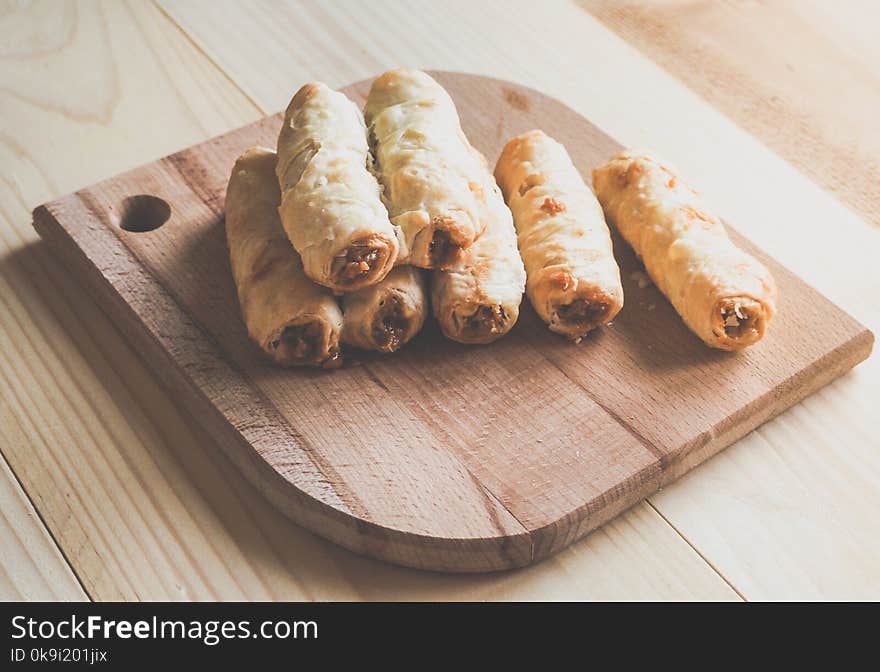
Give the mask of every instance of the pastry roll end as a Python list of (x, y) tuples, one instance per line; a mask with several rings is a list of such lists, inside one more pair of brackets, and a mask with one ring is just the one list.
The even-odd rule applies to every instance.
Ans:
[[(421, 325), (419, 321), (410, 319), (407, 313), (412, 312), (412, 306), (407, 306), (407, 297), (392, 293), (383, 303), (371, 325), (371, 335), (377, 351), (384, 352), (393, 352), (409, 340), (419, 329)], [(423, 319), (423, 314), (418, 316)]]
[(589, 332), (598, 327), (610, 323), (621, 309), (623, 304), (622, 292), (615, 291), (616, 285), (610, 285), (610, 292), (598, 285), (584, 281), (580, 282), (567, 271), (556, 271), (545, 275), (544, 279), (536, 279), (534, 288), (531, 293), (533, 305), (540, 316), (547, 323), (550, 330), (564, 336), (577, 343)]
[(450, 267), (458, 260), (464, 250), (474, 242), (473, 225), (470, 218), (464, 213), (451, 213), (430, 217), (429, 213), (423, 210), (417, 210), (392, 218), (392, 222), (399, 226), (404, 235), (409, 234), (408, 262), (419, 267), (441, 269)]
[(317, 318), (311, 320), (301, 318), (282, 325), (271, 333), (262, 347), (277, 363), (287, 366), (304, 365), (313, 365), (328, 369), (337, 368), (342, 365), (342, 357), (339, 345), (339, 333), (325, 320)]
[(737, 350), (752, 345), (762, 339), (772, 315), (773, 310), (770, 305), (747, 296), (724, 297), (715, 302), (712, 313), (712, 333), (714, 337), (709, 344), (717, 348), (725, 350)]
[(385, 277), (393, 265), (397, 257), (398, 248), (396, 238), (372, 233), (359, 238), (353, 239), (342, 255), (334, 258), (331, 270), (331, 286), (335, 291), (348, 292), (373, 284)]
[(440, 321), (441, 329), (446, 337), (464, 344), (485, 344), (493, 342), (507, 333), (514, 325), (518, 319), (519, 309), (518, 305), (486, 304), (473, 305), (469, 303), (461, 303), (448, 307), (448, 317)]
[(427, 257), (432, 268), (448, 268), (461, 254), (463, 249), (473, 243), (472, 231), (469, 226), (463, 226), (453, 217), (439, 218), (435, 217), (430, 228), (430, 241), (428, 245)]
[(427, 302), (424, 279), (420, 270), (407, 266), (397, 266), (380, 282), (343, 297), (344, 321), (342, 340), (346, 343), (364, 349), (389, 353), (397, 350), (413, 338), (422, 328), (427, 310)]

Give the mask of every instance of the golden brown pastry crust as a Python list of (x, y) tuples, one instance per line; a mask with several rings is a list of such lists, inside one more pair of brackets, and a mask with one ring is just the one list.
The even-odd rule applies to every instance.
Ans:
[(480, 188), (483, 216), (485, 223), (482, 234), (450, 268), (432, 272), (432, 304), (433, 312), (445, 336), (459, 342), (473, 344), (489, 343), (508, 333), (517, 321), (526, 279), (526, 275), (518, 249), (511, 213), (504, 203), (500, 190), (488, 172)]
[(233, 168), (226, 194), (226, 232), (231, 265), (243, 318), (251, 338), (275, 361), (284, 365), (311, 365), (329, 368), (341, 365), (339, 341), (343, 323), (342, 313), (332, 293), (327, 289), (313, 283), (304, 272), (299, 256), (290, 244), (281, 226), (277, 210), (280, 200), (280, 193), (275, 175), (276, 155), (272, 150), (252, 147), (239, 157)]
[(382, 352), (394, 352), (414, 337), (422, 329), (427, 311), (427, 295), (422, 271), (410, 266), (397, 266), (380, 282), (352, 293), (345, 294), (342, 298), (344, 317), (342, 336), (343, 342), (360, 348)]
[(777, 289), (771, 273), (753, 257), (736, 246), (729, 238), (721, 221), (708, 211), (695, 191), (674, 172), (647, 152), (626, 150), (615, 155), (609, 162), (593, 171), (594, 188), (609, 220), (614, 224), (640, 257), (653, 281), (667, 297), (691, 330), (709, 346), (725, 350), (737, 350), (753, 344), (762, 338), (775, 312)]
[(368, 167), (371, 162), (362, 115), (356, 105), (343, 94), (332, 90), (322, 83), (310, 83), (300, 88), (289, 104), (278, 140), (277, 176), (282, 192), (280, 216), (288, 236), (301, 257), (307, 276), (338, 293), (355, 290), (379, 281), (389, 272), (397, 260), (399, 249), (397, 233), (382, 202), (378, 183)]
[(623, 293), (618, 266), (614, 258), (610, 236), (600, 205), (577, 171), (564, 147), (541, 131), (535, 130), (513, 138), (506, 145), (496, 165), (495, 175), (513, 215), (520, 251), (527, 273), (526, 292), (535, 310), (553, 331), (578, 341), (590, 330), (613, 319), (623, 306)]
[(474, 193), (481, 182), (485, 167), (462, 131), (457, 111), (447, 92), (427, 74), (416, 70), (399, 69), (386, 72), (374, 81), (366, 101), (365, 116), (376, 161), (374, 168), (383, 186), (383, 196), (392, 222), (401, 227), (406, 249), (405, 262), (423, 268), (449, 268), (482, 231), (478, 200)]

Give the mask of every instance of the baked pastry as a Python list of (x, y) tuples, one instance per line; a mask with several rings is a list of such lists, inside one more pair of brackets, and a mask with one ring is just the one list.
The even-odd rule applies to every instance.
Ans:
[(371, 162), (362, 113), (344, 94), (332, 90), (322, 83), (309, 83), (300, 89), (289, 103), (278, 140), (277, 178), (282, 192), (280, 215), (285, 231), (301, 257), (306, 274), (314, 281), (339, 293), (355, 290), (377, 282), (386, 276), (397, 260), (399, 249), (397, 233), (382, 202), (378, 182), (367, 166)]
[(374, 169), (383, 187), (383, 196), (392, 222), (400, 227), (406, 250), (404, 260), (409, 264), (425, 268), (449, 268), (482, 231), (478, 200), (473, 191), (478, 187), (486, 170), (481, 158), (464, 135), (455, 105), (446, 91), (428, 75), (416, 70), (399, 69), (386, 72), (374, 81), (369, 92), (364, 113), (369, 132), (369, 141), (375, 157)]
[(342, 364), (339, 343), (343, 322), (343, 315), (331, 291), (314, 283), (306, 276), (299, 256), (289, 242), (279, 221), (278, 210), (281, 195), (275, 175), (276, 155), (272, 150), (256, 147), (244, 152), (235, 162), (227, 189), (225, 226), (231, 266), (243, 318), (251, 339), (267, 354), (281, 365), (311, 365), (331, 368)]
[(612, 244), (601, 206), (574, 166), (565, 148), (540, 130), (534, 130), (511, 139), (506, 145), (496, 165), (495, 175), (512, 212), (520, 251), (527, 274), (526, 293), (537, 313), (553, 331), (579, 342), (592, 328), (611, 321), (623, 306), (623, 293), (618, 266), (613, 255)]
[(432, 276), (432, 303), (433, 313), (446, 337), (462, 343), (479, 344), (492, 342), (509, 332), (517, 321), (526, 279), (526, 273), (519, 253), (511, 214), (504, 202), (499, 188), (488, 173), (478, 191), (482, 200), (485, 225), (482, 235), (447, 269), (433, 271)]
[(608, 218), (641, 258), (652, 280), (666, 296), (691, 330), (709, 346), (725, 350), (737, 350), (754, 344), (763, 337), (775, 311), (777, 291), (773, 277), (765, 267), (751, 255), (740, 249), (730, 240), (720, 219), (707, 209), (698, 195), (680, 176), (649, 153), (630, 149), (616, 154), (609, 162), (593, 171), (594, 188)]
[(422, 271), (410, 266), (397, 266), (381, 281), (355, 292), (345, 294), (342, 298), (344, 317), (341, 339), (344, 343), (365, 349), (383, 352), (394, 352), (414, 337), (422, 329), (427, 311), (427, 295)]

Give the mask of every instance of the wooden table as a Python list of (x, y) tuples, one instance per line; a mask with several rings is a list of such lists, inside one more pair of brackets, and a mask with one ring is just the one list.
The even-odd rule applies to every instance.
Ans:
[(880, 367), (877, 356), (556, 557), (526, 570), (478, 576), (450, 576), (403, 569), (354, 556), (291, 524), (237, 474), (211, 443), (162, 391), (160, 383), (92, 300), (64, 274), (30, 227), (30, 210), (37, 204), (276, 111), (309, 78), (340, 86), (397, 65), (475, 72), (522, 82), (565, 101), (625, 144), (650, 145), (692, 177), (727, 219), (774, 256), (874, 330), (880, 330), (880, 134), (880, 52), (875, 37), (878, 12), (870, 1), (740, 3), (674, 0), (659, 2), (357, 2), (250, 3), (201, 1), (8, 4), (0, 15), (0, 443), (0, 599), (552, 599), (880, 599)]

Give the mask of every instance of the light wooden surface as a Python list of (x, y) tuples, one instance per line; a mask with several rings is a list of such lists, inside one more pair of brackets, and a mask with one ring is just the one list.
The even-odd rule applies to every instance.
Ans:
[(23, 600), (27, 599), (46, 600), (83, 601), (87, 597), (63, 556), (21, 489), (5, 462), (0, 462), (0, 536), (3, 540), (0, 550), (0, 597), (11, 600)]
[[(873, 413), (880, 395), (880, 371), (876, 355), (847, 376), (765, 426), (650, 500), (545, 563), (523, 571), (477, 577), (452, 577), (394, 568), (339, 551), (289, 523), (238, 477), (218, 451), (162, 393), (155, 377), (100, 311), (35, 242), (28, 212), (34, 205), (280, 109), (299, 82), (318, 77), (338, 87), (396, 64), (469, 71), (515, 80), (558, 97), (627, 144), (651, 145), (698, 182), (707, 198), (747, 236), (875, 331), (880, 327), (878, 233), (788, 162), (731, 120), (733, 115), (691, 89), (575, 3), (542, 3), (542, 16), (531, 22), (535, 3), (378, 3), (293, 4), (169, 3), (157, 6), (109, 2), (5, 7), (0, 22), (0, 303), (0, 426), (3, 454), (88, 594), (93, 599), (123, 598), (378, 599), (785, 599), (880, 598), (880, 446)], [(838, 75), (833, 70), (799, 94), (844, 125), (824, 96)], [(21, 537), (47, 539), (38, 521), (3, 505), (4, 517), (16, 520)], [(818, 18), (822, 30), (870, 30), (871, 7), (845, 25)], [(36, 583), (22, 580), (0, 597), (40, 597)], [(794, 53), (795, 63), (821, 59), (822, 39)], [(831, 174), (835, 169), (825, 152), (814, 157), (818, 174)], [(871, 89), (862, 85), (851, 90), (867, 101)], [(75, 584), (55, 588), (55, 594), (73, 595)], [(22, 501), (19, 485), (6, 476), (9, 489)], [(811, 133), (811, 121), (787, 120)]]
[[(275, 115), (36, 208), (34, 225), (61, 264), (77, 277), (169, 388), (169, 395), (194, 417), (264, 495), (296, 522), (352, 550), (407, 566), (446, 571), (482, 571), (527, 565), (557, 552), (864, 360), (871, 350), (872, 334), (790, 272), (742, 240), (771, 270), (783, 299), (768, 336), (757, 346), (736, 355), (706, 348), (688, 329), (655, 286), (639, 287), (636, 278), (643, 267), (622, 239), (614, 242), (628, 304), (613, 323), (576, 346), (549, 332), (527, 304), (513, 332), (492, 347), (467, 347), (445, 340), (431, 321), (405, 350), (393, 356), (359, 355), (331, 375), (307, 369), (279, 370), (248, 340), (232, 282), (222, 223), (224, 192), (231, 164), (248, 146), (275, 144), (282, 117)], [(539, 125), (563, 144), (584, 176), (622, 147), (571, 109), (533, 89), (483, 76), (441, 72), (434, 75), (456, 102), (467, 137), (492, 163), (507, 139)], [(171, 206), (168, 222), (125, 222), (126, 202), (146, 195)], [(364, 103), (371, 79), (343, 88), (359, 106)], [(815, 325), (805, 339), (803, 323)]]
[(875, 225), (880, 226), (880, 135), (877, 131), (877, 118), (880, 113), (880, 43), (877, 39), (877, 3), (873, 0), (773, 0), (769, 2), (702, 0), (581, 0), (582, 5), (601, 21), (791, 163)]

